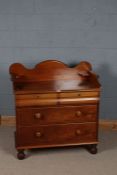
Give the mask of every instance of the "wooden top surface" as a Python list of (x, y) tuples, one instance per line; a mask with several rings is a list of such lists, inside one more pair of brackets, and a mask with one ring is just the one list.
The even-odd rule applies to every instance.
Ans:
[(18, 93), (36, 93), (56, 91), (57, 92), (62, 91), (81, 90), (86, 90), (99, 89), (100, 87), (97, 77), (92, 71), (92, 67), (90, 63), (85, 61), (81, 62), (74, 67), (72, 68), (68, 67), (68, 65), (56, 60), (48, 60), (40, 63), (36, 65), (33, 69), (29, 69), (25, 67), (21, 64), (19, 63), (15, 63), (11, 65), (9, 71), (11, 75), (12, 79), (14, 83), (14, 90)]

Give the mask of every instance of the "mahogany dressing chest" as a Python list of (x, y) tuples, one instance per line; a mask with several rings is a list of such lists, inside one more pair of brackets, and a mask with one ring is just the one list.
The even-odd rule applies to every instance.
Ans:
[(57, 147), (62, 146), (84, 145), (93, 154), (97, 153), (98, 133), (98, 117), (100, 94), (100, 83), (98, 82), (98, 78), (96, 74), (92, 72), (92, 67), (90, 63), (85, 61), (81, 62), (73, 68), (68, 67), (67, 65), (59, 61), (55, 60), (48, 60), (42, 62), (38, 64), (32, 69), (27, 69), (23, 65), (19, 63), (15, 63), (10, 66), (10, 72), (13, 84), (14, 93), (15, 97), (16, 111), (16, 127), (15, 138), (16, 148), (18, 151), (17, 155), (18, 159), (25, 159), (25, 150), (35, 148)]

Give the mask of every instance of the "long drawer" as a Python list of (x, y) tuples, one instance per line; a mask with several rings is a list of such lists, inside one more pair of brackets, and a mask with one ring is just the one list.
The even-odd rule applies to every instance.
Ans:
[(74, 106), (58, 107), (40, 108), (17, 108), (16, 113), (17, 111), (17, 124), (20, 125), (26, 126), (31, 125), (37, 125), (50, 124), (54, 124), (71, 123), (88, 122), (95, 122), (97, 119), (97, 106), (95, 105), (85, 105), (81, 106)]
[(34, 146), (38, 145), (38, 148), (40, 145), (40, 147), (45, 145), (47, 146), (51, 145), (66, 144), (77, 144), (95, 142), (97, 141), (97, 123), (88, 123), (84, 124), (71, 124), (53, 125), (45, 125), (37, 127), (21, 127), (17, 128), (17, 134), (16, 132), (17, 142), (17, 146)]

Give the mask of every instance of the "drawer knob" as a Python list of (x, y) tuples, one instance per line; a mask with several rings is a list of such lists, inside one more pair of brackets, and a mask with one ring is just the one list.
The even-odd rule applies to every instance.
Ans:
[(81, 111), (77, 111), (76, 114), (79, 118), (82, 114), (82, 112)]
[(80, 135), (81, 134), (81, 130), (77, 129), (76, 131), (76, 135)]
[(40, 119), (41, 118), (41, 114), (40, 113), (36, 113), (35, 116), (36, 119)]
[(81, 95), (80, 93), (77, 94), (79, 98)]
[(39, 99), (40, 97), (41, 96), (38, 95), (34, 96), (36, 99)]
[(41, 132), (36, 132), (35, 136), (36, 134), (36, 138), (37, 136), (38, 138), (42, 136)]

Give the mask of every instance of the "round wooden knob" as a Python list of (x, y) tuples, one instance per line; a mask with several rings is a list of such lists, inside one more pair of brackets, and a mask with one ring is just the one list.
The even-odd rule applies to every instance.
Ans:
[(82, 112), (81, 111), (77, 111), (76, 114), (79, 118), (82, 114)]
[(80, 135), (81, 134), (81, 130), (79, 129), (76, 130), (76, 135)]
[(38, 95), (36, 95), (35, 98), (38, 99), (41, 97)]
[(39, 113), (37, 113), (34, 115), (36, 119), (40, 119), (41, 118), (41, 114)]
[(36, 132), (35, 136), (36, 134), (36, 138), (37, 136), (38, 138), (42, 136), (41, 132)]
[(79, 97), (82, 95), (79, 93), (76, 95)]

